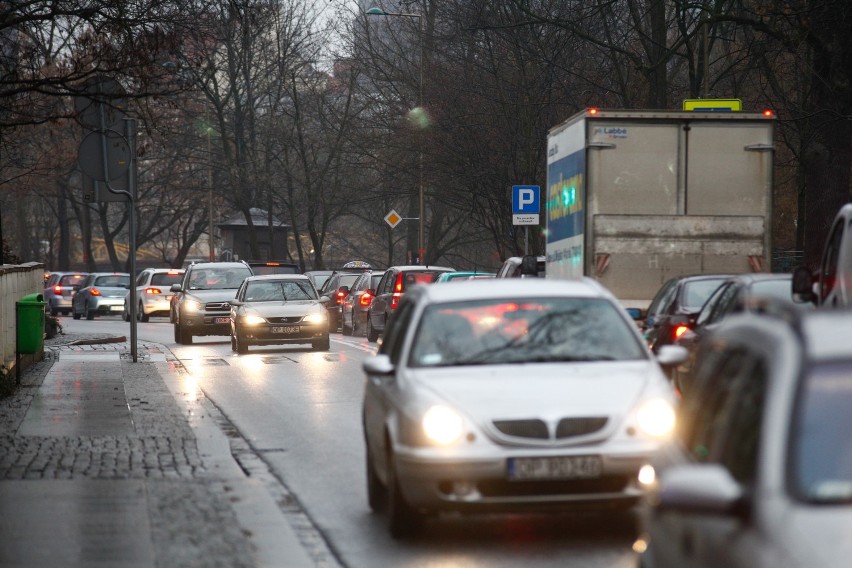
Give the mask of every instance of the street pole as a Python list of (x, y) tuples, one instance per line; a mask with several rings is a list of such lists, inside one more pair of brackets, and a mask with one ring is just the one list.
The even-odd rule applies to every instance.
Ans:
[[(419, 133), (419, 264), (425, 264), (425, 204), (424, 181), (424, 170), (423, 153), (424, 137), (422, 129)], [(421, 113), (425, 112), (423, 105), (423, 59), (424, 43), (423, 34), (422, 15), (417, 14), (419, 32), (420, 48), (419, 73), (419, 107)]]
[(210, 128), (208, 125), (207, 132), (208, 168), (208, 220), (209, 242), (209, 261), (215, 261), (215, 253), (213, 228), (213, 181), (212, 170), (213, 166), (212, 161)]

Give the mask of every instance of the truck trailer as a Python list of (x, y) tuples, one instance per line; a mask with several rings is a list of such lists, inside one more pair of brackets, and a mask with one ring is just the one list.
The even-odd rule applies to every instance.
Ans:
[(548, 278), (594, 277), (615, 294), (626, 307), (646, 308), (657, 289), (672, 276), (692, 274), (761, 272), (771, 270), (771, 224), (775, 118), (769, 113), (585, 109), (548, 132), (546, 202), (546, 274)]

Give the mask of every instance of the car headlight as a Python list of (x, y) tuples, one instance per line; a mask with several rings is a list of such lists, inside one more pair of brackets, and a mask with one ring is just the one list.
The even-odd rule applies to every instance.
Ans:
[(240, 319), (242, 324), (249, 325), (258, 325), (266, 323), (265, 319), (259, 316), (255, 315), (247, 315)]
[(307, 315), (303, 318), (303, 323), (316, 324), (320, 324), (325, 322), (328, 316), (324, 313), (320, 314), (321, 313), (316, 313)]
[(185, 310), (191, 312), (195, 312), (202, 311), (204, 307), (203, 303), (193, 300), (186, 300), (183, 305)]
[(460, 415), (453, 410), (445, 406), (436, 405), (428, 409), (424, 415), (421, 422), (424, 433), (428, 439), (440, 445), (449, 445), (456, 441), (462, 436), (463, 430), (463, 421)]
[(642, 433), (655, 438), (666, 438), (674, 431), (675, 423), (675, 411), (671, 403), (663, 399), (652, 399), (642, 404), (639, 408), (636, 415), (638, 426)]

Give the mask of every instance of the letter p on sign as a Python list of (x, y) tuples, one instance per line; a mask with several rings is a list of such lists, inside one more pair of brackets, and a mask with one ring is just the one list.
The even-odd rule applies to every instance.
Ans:
[(520, 185), (512, 186), (512, 203), (513, 225), (537, 225), (539, 222), (540, 204), (540, 186)]

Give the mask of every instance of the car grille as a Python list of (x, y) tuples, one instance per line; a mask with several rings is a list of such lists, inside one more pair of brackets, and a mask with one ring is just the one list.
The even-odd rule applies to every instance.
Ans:
[(577, 418), (563, 418), (556, 425), (555, 432), (551, 433), (547, 425), (543, 420), (537, 419), (511, 420), (501, 420), (492, 422), (496, 429), (504, 435), (520, 438), (546, 440), (568, 438), (587, 435), (602, 430), (608, 421), (608, 417), (581, 417)]
[(280, 324), (291, 324), (300, 322), (304, 316), (288, 316), (286, 317), (270, 317), (266, 318), (269, 323)]
[(608, 476), (592, 480), (537, 481), (524, 481), (490, 480), (477, 482), (477, 488), (484, 497), (515, 497), (553, 495), (589, 494), (602, 493), (611, 493), (623, 491), (632, 478), (628, 476), (617, 475), (619, 476)]
[(213, 302), (205, 304), (205, 312), (230, 312), (230, 304), (227, 302)]

